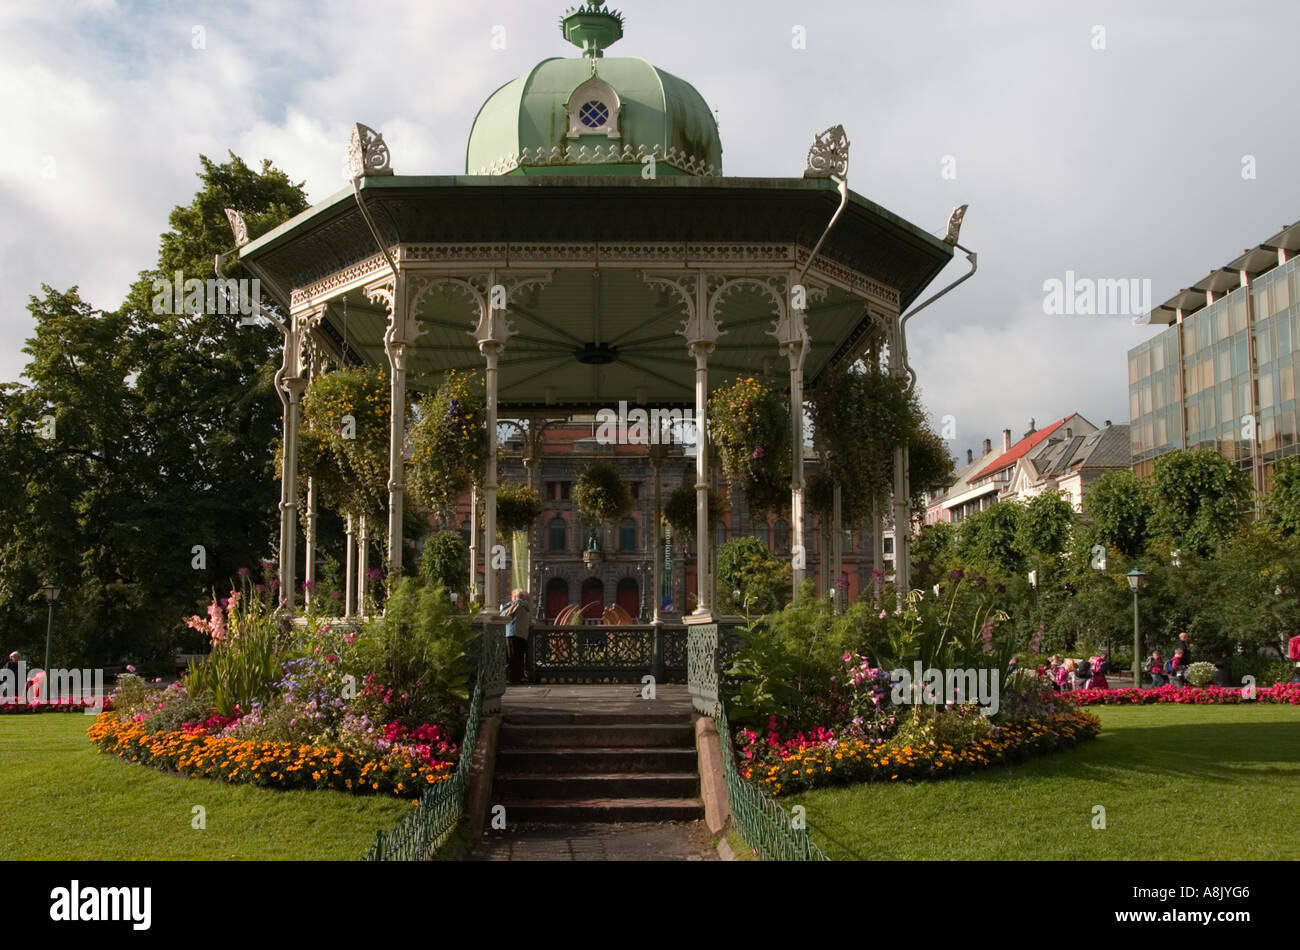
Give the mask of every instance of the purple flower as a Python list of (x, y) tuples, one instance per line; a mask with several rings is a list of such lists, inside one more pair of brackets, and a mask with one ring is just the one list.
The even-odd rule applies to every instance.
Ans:
[(949, 580), (954, 583), (956, 583), (962, 580), (964, 576), (964, 571), (961, 569), (954, 569), (949, 572)]
[(312, 580), (304, 580), (302, 583), (303, 589), (309, 591), (314, 591), (316, 586), (316, 582)]
[(371, 569), (367, 571), (365, 576), (367, 581), (375, 582), (381, 579), (383, 575), (382, 569)]
[(884, 573), (877, 569), (873, 569), (871, 572), (872, 581), (877, 582), (882, 582), (884, 579)]
[(251, 573), (249, 568), (245, 567), (240, 567), (237, 571), (237, 575), (241, 577), (248, 577)]

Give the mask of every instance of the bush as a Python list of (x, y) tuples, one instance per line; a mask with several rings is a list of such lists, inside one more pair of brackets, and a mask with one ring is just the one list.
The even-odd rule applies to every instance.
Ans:
[[(717, 604), (723, 612), (742, 613), (748, 616), (752, 613), (764, 614), (779, 610), (789, 602), (791, 589), (791, 570), (787, 562), (773, 554), (763, 542), (753, 537), (739, 537), (726, 542), (717, 550), (716, 575), (718, 582)], [(741, 592), (738, 600), (734, 595), (737, 590)]]
[(268, 602), (258, 597), (250, 597), (246, 583), (244, 592), (232, 591), (229, 600), (217, 605), (215, 601), (209, 606), (207, 620), (194, 616), (187, 622), (191, 627), (210, 634), (212, 647), (208, 656), (197, 662), (192, 661), (184, 678), (186, 689), (192, 695), (209, 694), (217, 712), (226, 717), (249, 711), (255, 701), (268, 701), (281, 674), (281, 663), (287, 654), (288, 638), (281, 636), (278, 619)]
[(1204, 661), (1191, 663), (1186, 672), (1186, 679), (1189, 685), (1196, 687), (1206, 686), (1212, 683), (1217, 672), (1215, 664)]
[(386, 707), (389, 719), (410, 727), (464, 718), (470, 669), (465, 647), (475, 633), (466, 618), (455, 611), (443, 587), (421, 587), (412, 578), (402, 578), (390, 593), (385, 614), (371, 621), (357, 637), (355, 655), (347, 665), (361, 680), (370, 674), (365, 695)]
[(444, 530), (434, 534), (426, 541), (420, 564), (420, 576), (430, 585), (440, 585), (450, 592), (465, 593), (468, 589), (469, 555), (468, 547), (459, 532), (452, 530)]

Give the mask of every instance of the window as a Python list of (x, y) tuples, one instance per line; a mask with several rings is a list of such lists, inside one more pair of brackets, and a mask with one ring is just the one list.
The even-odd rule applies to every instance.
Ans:
[(633, 519), (629, 518), (621, 521), (619, 532), (619, 550), (622, 552), (632, 552), (636, 550), (636, 525)]
[(604, 103), (597, 100), (592, 100), (583, 104), (579, 110), (579, 121), (585, 126), (592, 129), (597, 129), (604, 126), (609, 117), (609, 108)]
[(756, 521), (753, 527), (753, 536), (765, 544), (770, 547), (770, 533), (768, 524), (764, 521)]
[(564, 551), (566, 547), (567, 533), (567, 524), (564, 518), (556, 517), (550, 521), (548, 533), (548, 550), (555, 552)]
[(472, 536), (472, 524), (470, 520), (465, 520), (460, 527), (460, 532), (462, 539), (467, 546), (471, 544)]
[(611, 139), (620, 138), (619, 124), (620, 98), (614, 88), (597, 76), (593, 76), (574, 89), (566, 105), (568, 124), (567, 139), (575, 139), (585, 135), (601, 135)]
[(568, 481), (548, 481), (546, 484), (546, 498), (550, 500), (570, 500), (571, 482)]
[(775, 536), (776, 550), (778, 554), (785, 555), (790, 554), (790, 543), (791, 527), (789, 523), (783, 520), (777, 520), (775, 527)]

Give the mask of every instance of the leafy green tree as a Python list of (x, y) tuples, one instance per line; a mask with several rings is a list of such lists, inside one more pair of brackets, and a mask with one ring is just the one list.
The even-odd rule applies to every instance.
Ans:
[(1109, 551), (1117, 552), (1127, 558), (1133, 558), (1142, 553), (1148, 541), (1148, 526), (1152, 516), (1151, 499), (1144, 483), (1129, 470), (1106, 472), (1090, 486), (1083, 499), (1083, 511), (1089, 546), (1100, 543)]
[(1243, 525), (1249, 506), (1251, 489), (1248, 475), (1213, 450), (1176, 450), (1156, 459), (1151, 488), (1154, 527), (1157, 533), (1167, 535), (1181, 549), (1188, 549), (1206, 555)]
[[(278, 494), (272, 471), (272, 451), (281, 421), (280, 401), (272, 386), (282, 338), (273, 328), (240, 325), (239, 315), (185, 313), (154, 286), (158, 282), (215, 277), (213, 258), (234, 245), (224, 207), (240, 209), (254, 236), (307, 207), (302, 188), (268, 165), (255, 172), (233, 155), (224, 165), (200, 158), (202, 188), (190, 204), (173, 209), (155, 268), (142, 273), (117, 313), (100, 312), (73, 289), (63, 292), (47, 287), (29, 306), (37, 325), (28, 345), (27, 383), (4, 387), (0, 463), (16, 491), (3, 500), (5, 519), (0, 528), (0, 623), (10, 630), (31, 630), (43, 620), (27, 597), (46, 578), (63, 587), (57, 620), (55, 660), (62, 663), (109, 663), (163, 653), (182, 616), (232, 579), (236, 570), (272, 552)], [(50, 438), (40, 435), (45, 417), (55, 420)], [(225, 277), (251, 277), (234, 265)]]
[(964, 561), (982, 569), (995, 568), (1012, 574), (1020, 573), (1026, 561), (1018, 543), (1018, 536), (1023, 507), (1015, 502), (997, 502), (988, 508), (970, 515), (958, 524), (957, 552)]
[(1283, 536), (1292, 537), (1300, 533), (1300, 455), (1277, 461), (1273, 470), (1272, 483), (1263, 500), (1264, 508), (1263, 524)]
[(1046, 492), (1031, 499), (1021, 511), (1016, 531), (1016, 547), (1026, 556), (1054, 557), (1064, 552), (1071, 538), (1075, 517), (1073, 507), (1056, 492)]

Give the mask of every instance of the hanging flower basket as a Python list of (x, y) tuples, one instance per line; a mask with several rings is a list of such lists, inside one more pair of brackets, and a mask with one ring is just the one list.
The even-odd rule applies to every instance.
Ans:
[(749, 376), (715, 390), (709, 401), (708, 412), (710, 439), (718, 451), (722, 470), (731, 484), (743, 492), (751, 509), (757, 511), (780, 510), (789, 506), (791, 474), (791, 422), (785, 397)]
[(623, 518), (630, 512), (632, 505), (630, 492), (615, 468), (607, 462), (594, 462), (587, 465), (580, 474), (573, 487), (572, 492), (579, 514), (588, 520), (600, 524), (608, 524)]
[[(668, 495), (663, 507), (663, 519), (676, 533), (694, 537), (697, 529), (697, 509), (696, 490), (693, 485), (683, 484)], [(726, 512), (726, 506), (716, 492), (708, 490), (708, 512), (710, 528), (715, 534), (717, 528)]]
[(496, 514), (498, 530), (504, 536), (516, 532), (529, 530), (542, 513), (543, 507), (539, 493), (534, 489), (526, 485), (514, 483), (505, 483), (499, 487), (496, 502)]
[(410, 455), (408, 489), (413, 499), (430, 512), (444, 514), (453, 508), (459, 495), (468, 490), (481, 477), (487, 452), (486, 408), (482, 379), (477, 375), (451, 371), (436, 392), (419, 403), (419, 418), (409, 433)]

